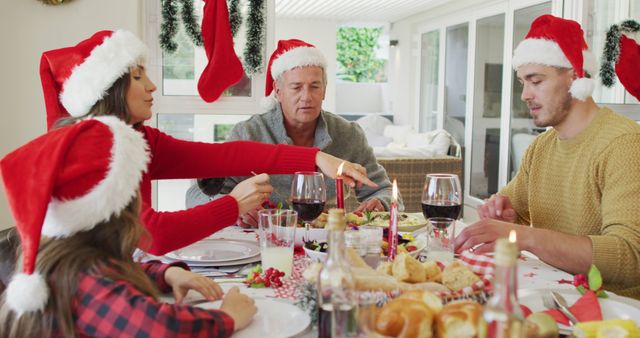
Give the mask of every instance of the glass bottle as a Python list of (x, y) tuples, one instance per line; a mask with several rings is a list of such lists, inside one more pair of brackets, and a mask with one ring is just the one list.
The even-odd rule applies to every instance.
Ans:
[(344, 252), (345, 246), (344, 230), (346, 226), (345, 214), (343, 209), (330, 209), (326, 228), (330, 229), (328, 244), (329, 242), (328, 255), (323, 267), (320, 272), (318, 282), (318, 295), (319, 317), (318, 337), (322, 338), (347, 337), (357, 337), (357, 305), (355, 289), (355, 282)]
[(495, 263), (496, 267), (495, 276), (493, 281), (494, 293), (485, 306), (483, 314), (483, 324), (487, 326), (480, 329), (480, 332), (485, 332), (484, 336), (488, 338), (519, 338), (524, 337), (524, 316), (517, 299), (517, 259), (519, 252), (515, 240), (515, 231), (508, 240), (504, 238), (496, 241), (495, 254)]

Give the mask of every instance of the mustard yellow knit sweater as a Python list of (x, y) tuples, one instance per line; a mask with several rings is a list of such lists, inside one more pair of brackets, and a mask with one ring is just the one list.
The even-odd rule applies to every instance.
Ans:
[(518, 175), (499, 193), (509, 197), (518, 215), (519, 223), (575, 235), (586, 235), (591, 239), (593, 247), (592, 261), (603, 274), (605, 288), (618, 294), (640, 299), (640, 126), (633, 121), (604, 107), (585, 130), (571, 140), (560, 140), (553, 128), (536, 138), (526, 151)]

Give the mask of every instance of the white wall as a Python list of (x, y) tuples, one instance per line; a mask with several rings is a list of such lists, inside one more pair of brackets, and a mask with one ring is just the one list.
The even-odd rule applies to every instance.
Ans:
[[(58, 6), (47, 6), (36, 0), (0, 0), (0, 41), (2, 48), (0, 55), (0, 73), (4, 79), (0, 83), (1, 120), (0, 127), (0, 157), (4, 157), (7, 153), (46, 131), (46, 117), (38, 69), (42, 51), (73, 45), (101, 29), (127, 29), (141, 36), (141, 12), (142, 0), (78, 0)], [(2, 185), (0, 185), (0, 229), (12, 226), (13, 221), (8, 208)]]
[[(289, 39), (300, 39), (314, 45), (322, 51), (328, 63), (327, 68), (328, 82), (326, 96), (323, 105), (324, 109), (331, 112), (336, 112), (335, 95), (336, 97), (336, 35), (338, 24), (336, 21), (317, 20), (304, 19), (304, 20), (276, 18), (275, 33), (275, 41)], [(275, 48), (275, 45), (266, 49), (269, 57)]]

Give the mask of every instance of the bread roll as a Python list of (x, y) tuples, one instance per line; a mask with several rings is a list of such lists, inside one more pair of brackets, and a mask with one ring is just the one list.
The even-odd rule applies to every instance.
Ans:
[(397, 298), (385, 304), (376, 319), (375, 326), (376, 331), (381, 334), (386, 336), (404, 338), (428, 338), (432, 337), (433, 314), (423, 302), (417, 300)]
[(436, 337), (441, 338), (474, 338), (478, 336), (478, 329), (479, 321), (482, 311), (482, 306), (476, 302), (470, 301), (464, 301), (446, 304), (436, 318)]
[(422, 265), (425, 270), (425, 281), (430, 282), (436, 282), (440, 283), (442, 280), (442, 271), (436, 261), (427, 261), (422, 263)]
[(464, 288), (472, 285), (481, 279), (467, 267), (459, 261), (454, 261), (447, 266), (442, 273), (442, 284), (454, 291), (458, 291)]
[(447, 292), (447, 293), (451, 292), (451, 290), (445, 286), (439, 283), (433, 282), (422, 282), (424, 283), (419, 283), (411, 284), (413, 289), (424, 290), (434, 292)]
[(437, 314), (442, 311), (443, 305), (441, 298), (432, 292), (424, 290), (410, 290), (402, 293), (398, 298), (403, 298), (412, 299), (416, 300), (421, 301), (433, 312), (431, 313)]
[(386, 262), (381, 262), (376, 269), (378, 271), (386, 275), (392, 276), (392, 262), (384, 261)]
[(424, 268), (420, 262), (406, 253), (400, 253), (395, 259), (392, 266), (392, 273), (395, 278), (401, 281), (412, 283), (417, 283), (425, 281), (425, 273)]
[(373, 270), (364, 260), (358, 253), (355, 249), (350, 247), (346, 247), (345, 250), (346, 257), (349, 264), (352, 268), (367, 268)]

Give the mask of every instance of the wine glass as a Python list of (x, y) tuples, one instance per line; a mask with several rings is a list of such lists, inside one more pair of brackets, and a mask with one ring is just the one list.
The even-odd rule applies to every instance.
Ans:
[(453, 174), (427, 174), (422, 196), (422, 208), (424, 217), (427, 219), (431, 226), (428, 237), (428, 258), (442, 262), (449, 262), (453, 260), (453, 241), (455, 229), (455, 221), (460, 217), (462, 194), (459, 179), (457, 175)]
[(458, 219), (460, 215), (462, 195), (459, 179), (456, 174), (427, 174), (421, 200), (422, 204), (423, 215), (426, 219), (438, 217), (443, 218)]
[(298, 214), (298, 218), (305, 222), (305, 232), (304, 241), (308, 236), (309, 224), (320, 215), (324, 209), (326, 201), (326, 187), (323, 174), (318, 172), (296, 172), (293, 177), (291, 189), (291, 201), (292, 207)]

